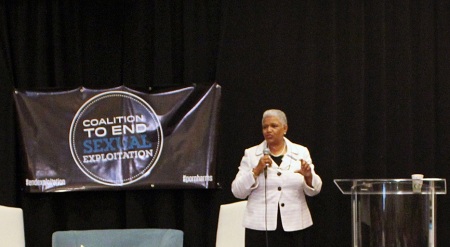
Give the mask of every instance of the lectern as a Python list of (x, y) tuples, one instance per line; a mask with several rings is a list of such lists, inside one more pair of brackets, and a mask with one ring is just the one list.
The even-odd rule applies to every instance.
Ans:
[(420, 247), (436, 247), (436, 196), (442, 194), (446, 194), (446, 180), (438, 178), (426, 178), (419, 181), (421, 184), (417, 185), (418, 180), (406, 179), (335, 179), (334, 182), (343, 194), (347, 195), (351, 195), (352, 213), (352, 238), (353, 247), (405, 247), (409, 246)]

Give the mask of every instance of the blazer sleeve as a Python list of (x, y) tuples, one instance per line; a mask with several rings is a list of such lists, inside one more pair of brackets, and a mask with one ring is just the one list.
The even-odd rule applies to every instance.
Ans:
[(255, 181), (252, 171), (253, 167), (252, 163), (252, 159), (254, 159), (254, 154), (252, 157), (250, 150), (246, 148), (238, 170), (239, 170), (235, 178), (232, 183), (231, 189), (233, 194), (236, 198), (243, 199), (247, 198), (254, 189), (258, 187), (259, 183), (257, 178)]
[(305, 161), (309, 163), (311, 168), (313, 178), (312, 181), (312, 187), (308, 186), (305, 181), (304, 184), (304, 193), (309, 196), (314, 196), (320, 193), (322, 185), (322, 181), (320, 177), (320, 176), (315, 173), (315, 167), (313, 163), (312, 164), (312, 159), (309, 151), (307, 147), (303, 147), (303, 157)]
[(312, 170), (312, 177), (313, 175), (312, 183), (312, 187), (308, 186), (305, 181), (303, 186), (305, 194), (309, 196), (314, 196), (320, 193), (322, 185), (322, 181), (319, 175), (316, 174), (314, 170), (314, 166), (312, 163), (310, 166)]

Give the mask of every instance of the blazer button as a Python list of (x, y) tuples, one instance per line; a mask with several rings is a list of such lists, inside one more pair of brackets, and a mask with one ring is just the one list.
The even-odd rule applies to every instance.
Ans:
[(277, 172), (277, 175), (280, 176), (281, 176), (282, 173), (281, 172)]
[(281, 191), (282, 190), (281, 187), (278, 187), (278, 191)]
[(281, 207), (284, 207), (286, 205), (283, 203), (281, 203)]

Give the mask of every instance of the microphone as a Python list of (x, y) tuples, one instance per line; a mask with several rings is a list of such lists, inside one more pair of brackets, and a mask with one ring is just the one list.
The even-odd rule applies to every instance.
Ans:
[[(265, 147), (263, 151), (264, 156), (265, 155), (269, 155), (270, 153), (270, 149), (267, 147)], [(264, 169), (264, 177), (267, 178), (267, 168), (268, 164), (266, 164), (266, 167)]]
[[(265, 198), (265, 229), (266, 247), (268, 247), (269, 246), (268, 241), (267, 221), (267, 183), (265, 183), (265, 188), (264, 192)], [(263, 154), (266, 155), (270, 155), (270, 149), (266, 146), (263, 150)], [(264, 176), (267, 182), (267, 169), (268, 165), (267, 163), (264, 169)]]

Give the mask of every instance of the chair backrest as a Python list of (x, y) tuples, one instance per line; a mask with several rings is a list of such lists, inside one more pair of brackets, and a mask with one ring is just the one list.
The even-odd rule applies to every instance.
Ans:
[(244, 212), (247, 204), (246, 200), (227, 204), (221, 204), (220, 209), (217, 229), (216, 240), (216, 247), (241, 247), (245, 246), (245, 229), (242, 225)]
[(99, 230), (79, 230), (57, 231), (52, 234), (52, 247), (121, 247), (125, 246), (130, 247), (183, 247), (183, 231), (172, 229), (101, 229)]
[(23, 210), (20, 208), (0, 206), (0, 243), (2, 246), (15, 247), (24, 247), (25, 245), (24, 225), (23, 218)]

